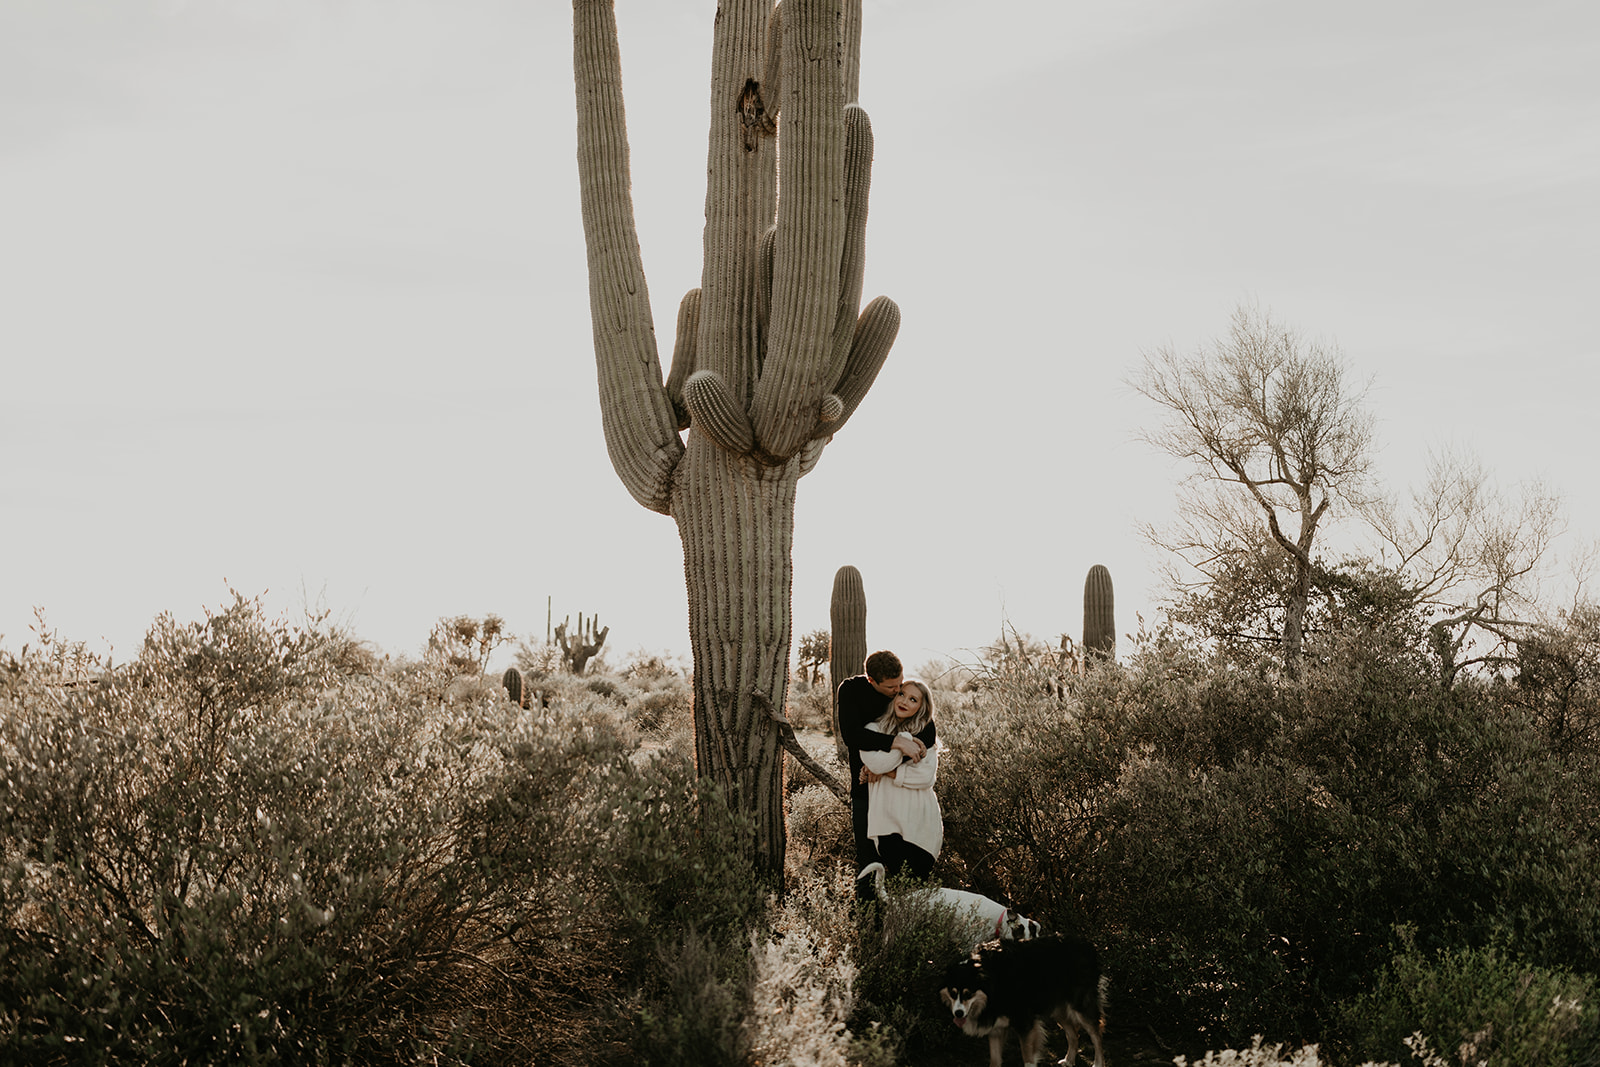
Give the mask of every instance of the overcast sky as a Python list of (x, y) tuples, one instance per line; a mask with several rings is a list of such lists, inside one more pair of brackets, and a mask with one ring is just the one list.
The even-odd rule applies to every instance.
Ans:
[[(0, 546), (0, 647), (20, 648), (37, 605), (62, 634), (128, 659), (158, 612), (194, 619), (238, 590), (289, 614), (319, 605), (388, 652), (416, 654), (439, 616), (497, 612), (516, 633), (543, 640), (547, 617), (599, 613), (612, 652), (688, 652), (681, 551), (673, 523), (634, 504), (608, 465), (599, 418), (578, 205), (569, 5), (550, 0), (0, 0), (0, 447), (6, 470)], [(1506, 486), (1541, 477), (1563, 492), (1576, 539), (1600, 536), (1595, 460), (1600, 349), (1600, 10), (1585, 2), (1285, 4), (1255, 0), (1020, 0), (986, 7), (953, 0), (866, 0), (861, 96), (877, 135), (865, 296), (892, 295), (905, 322), (878, 384), (799, 490), (793, 603), (796, 633), (827, 627), (832, 574), (847, 562), (864, 573), (871, 645), (896, 648), (913, 668), (937, 657), (968, 659), (1006, 625), (1045, 638), (1080, 633), (1084, 574), (1097, 562), (1111, 568), (1123, 633), (1158, 600), (1157, 560), (1134, 527), (1168, 517), (1180, 470), (1135, 438), (1157, 412), (1123, 383), (1144, 352), (1166, 343), (1185, 351), (1221, 333), (1241, 299), (1343, 350), (1379, 421), (1379, 470), (1397, 491), (1419, 476), (1429, 447), (1470, 446)], [(669, 348), (676, 303), (699, 279), (713, 0), (618, 0), (636, 208), (659, 338)], [(886, 478), (902, 501), (872, 516)]]

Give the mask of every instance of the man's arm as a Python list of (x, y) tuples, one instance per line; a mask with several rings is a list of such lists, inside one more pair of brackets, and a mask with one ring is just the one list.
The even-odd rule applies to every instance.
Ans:
[(888, 700), (868, 684), (854, 685), (848, 680), (840, 685), (838, 695), (840, 736), (847, 747), (859, 751), (889, 751), (894, 741), (894, 736), (869, 729), (868, 725), (882, 714)]

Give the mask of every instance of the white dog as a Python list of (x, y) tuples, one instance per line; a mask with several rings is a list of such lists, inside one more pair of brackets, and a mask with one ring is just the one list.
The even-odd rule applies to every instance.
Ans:
[[(1038, 936), (1041, 928), (1038, 923), (983, 895), (968, 891), (939, 887), (915, 890), (916, 895), (931, 902), (950, 907), (959, 916), (969, 917), (971, 926), (971, 945), (975, 947), (989, 940), (1029, 940)], [(858, 876), (859, 880), (873, 875), (876, 894), (881, 901), (887, 902), (888, 896), (885, 884), (886, 871), (882, 863), (874, 862), (864, 867)]]

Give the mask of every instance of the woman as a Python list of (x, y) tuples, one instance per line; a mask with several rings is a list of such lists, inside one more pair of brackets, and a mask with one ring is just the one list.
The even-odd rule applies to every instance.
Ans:
[[(898, 751), (861, 751), (862, 777), (869, 785), (867, 835), (873, 839), (888, 876), (908, 871), (918, 879), (928, 879), (943, 842), (942, 813), (934, 787), (937, 775), (939, 744), (934, 742), (920, 761), (910, 761)], [(932, 722), (933, 704), (930, 689), (919, 680), (906, 679), (881, 719), (869, 724), (869, 729), (883, 733), (916, 735)]]

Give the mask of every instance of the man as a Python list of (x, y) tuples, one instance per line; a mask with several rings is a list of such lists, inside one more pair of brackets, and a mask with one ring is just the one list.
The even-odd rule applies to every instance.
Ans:
[[(936, 738), (935, 725), (931, 723), (915, 737), (888, 734), (868, 729), (868, 725), (884, 715), (890, 702), (899, 691), (903, 681), (903, 667), (895, 653), (886, 650), (873, 652), (866, 659), (863, 674), (846, 679), (838, 686), (837, 699), (839, 730), (849, 754), (851, 782), (851, 806), (858, 872), (868, 864), (879, 861), (877, 850), (867, 834), (868, 787), (863, 775), (862, 750), (888, 751), (897, 750), (913, 762), (920, 761)], [(874, 899), (872, 886), (857, 881), (857, 899)]]

